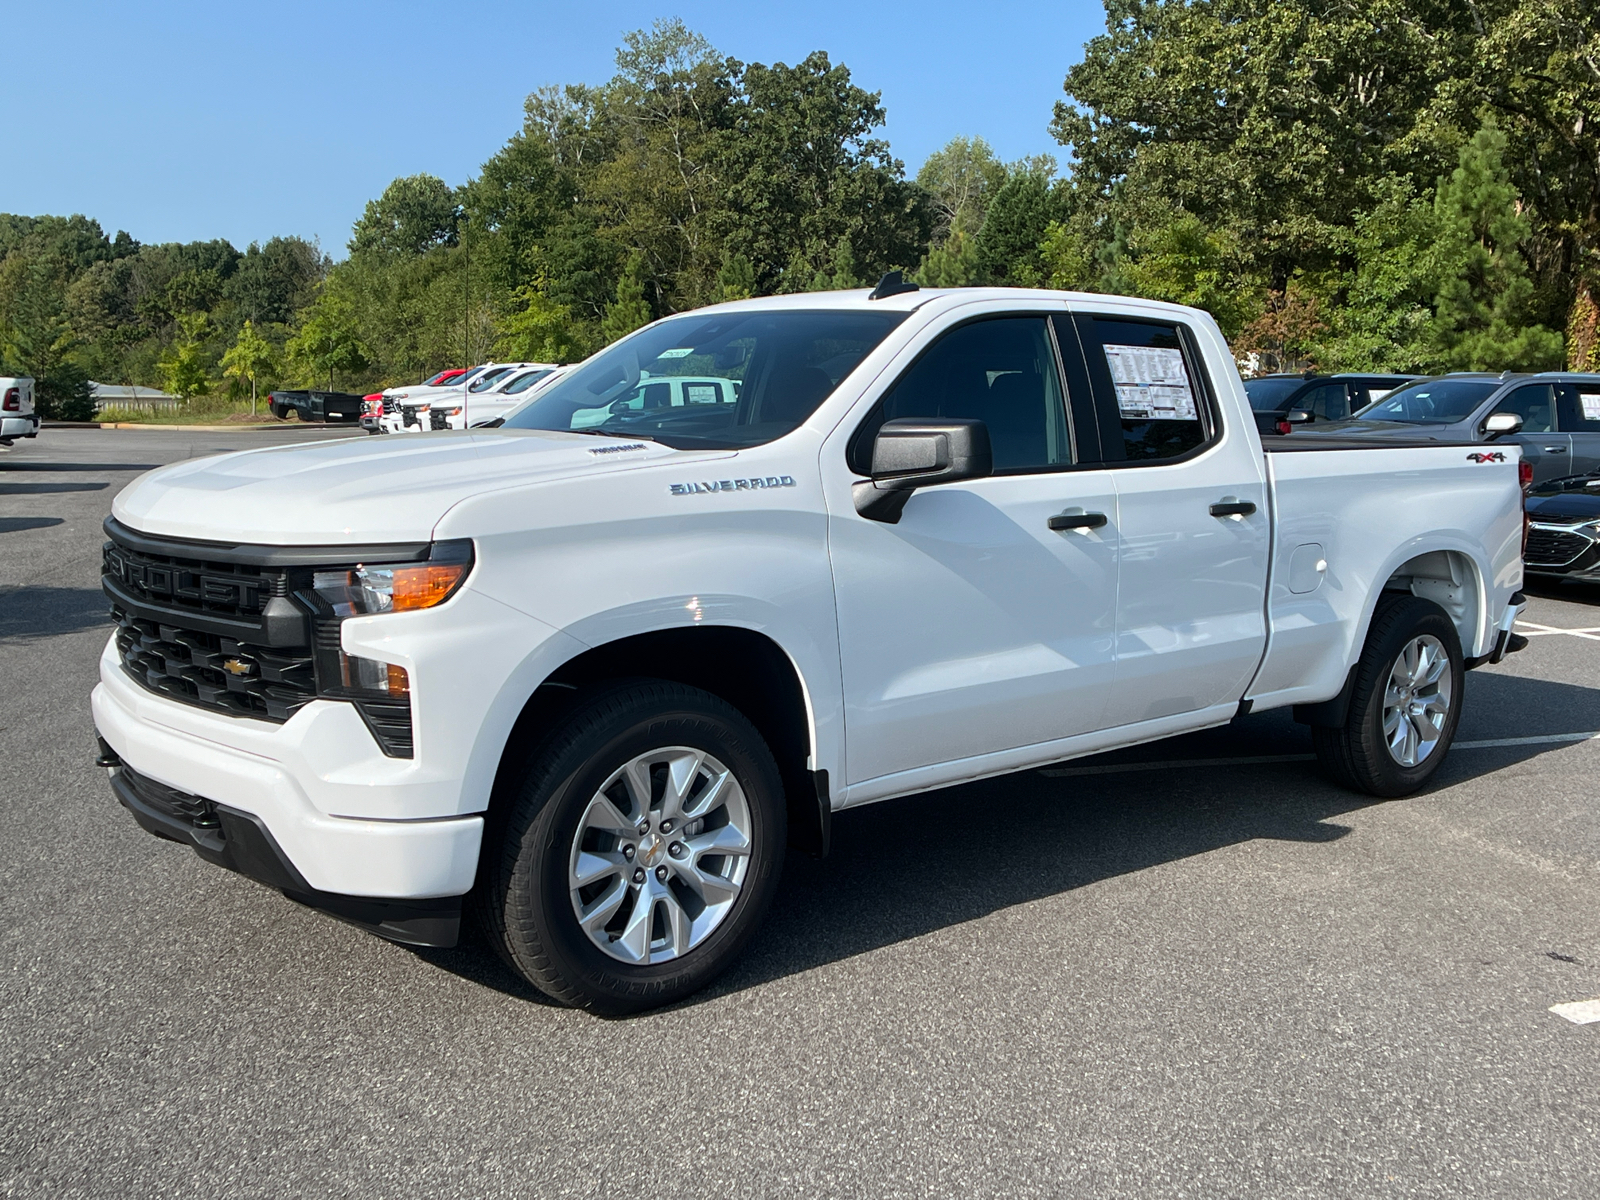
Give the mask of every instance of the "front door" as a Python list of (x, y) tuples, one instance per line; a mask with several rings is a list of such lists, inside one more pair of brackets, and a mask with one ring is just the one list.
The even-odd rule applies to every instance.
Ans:
[(1558, 430), (1555, 388), (1549, 384), (1531, 384), (1513, 389), (1494, 406), (1493, 413), (1515, 413), (1523, 418), (1522, 428), (1508, 439), (1521, 445), (1522, 459), (1532, 465), (1534, 482), (1538, 483), (1572, 474), (1570, 436)]
[(1089, 375), (1098, 396), (1106, 457), (1121, 457), (1112, 473), (1118, 500), (1122, 557), (1117, 624), (1117, 678), (1107, 724), (1121, 726), (1212, 709), (1239, 701), (1260, 663), (1266, 640), (1265, 591), (1271, 535), (1261, 452), (1243, 430), (1224, 425), (1191, 330), (1171, 321), (1081, 315), (1075, 319)]
[[(943, 333), (907, 368), (851, 438), (850, 465), (857, 476), (869, 473), (872, 439), (883, 421), (900, 417), (971, 417), (985, 421), (993, 444), (995, 474), (990, 478), (920, 490), (909, 500), (897, 525), (867, 520), (850, 510), (830, 514), (830, 549), (835, 577), (847, 727), (847, 775), (851, 785), (1005, 749), (1038, 744), (1103, 727), (1113, 682), (1119, 522), (1110, 472), (1080, 467), (1071, 408), (1092, 415), (1086, 395), (1067, 403), (1050, 322), (1042, 316), (1003, 316), (973, 321)], [(1082, 513), (1075, 527), (1051, 529), (1051, 517)]]

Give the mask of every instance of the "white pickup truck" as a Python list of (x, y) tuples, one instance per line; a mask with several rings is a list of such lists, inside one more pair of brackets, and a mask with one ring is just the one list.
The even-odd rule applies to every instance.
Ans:
[[(554, 998), (608, 1013), (665, 1003), (701, 986), (741, 952), (773, 896), (786, 845), (824, 853), (834, 811), (1227, 723), (1243, 711), (1294, 706), (1334, 780), (1382, 797), (1420, 788), (1446, 755), (1459, 718), (1465, 670), (1515, 649), (1524, 515), (1515, 447), (1260, 437), (1226, 343), (1205, 312), (1135, 299), (1010, 289), (916, 290), (889, 278), (875, 290), (738, 301), (655, 322), (579, 365), (493, 429), (261, 449), (175, 464), (144, 475), (115, 498), (102, 575), (116, 621), (92, 704), (115, 794), (142, 825), (303, 901), (401, 942), (452, 945), (467, 901), (505, 961)], [(736, 403), (615, 406), (649, 378), (735, 380)]]

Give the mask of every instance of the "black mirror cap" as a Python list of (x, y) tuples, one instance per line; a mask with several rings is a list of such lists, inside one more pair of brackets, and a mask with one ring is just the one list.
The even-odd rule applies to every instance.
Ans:
[(967, 418), (903, 418), (885, 422), (874, 439), (871, 480), (854, 484), (855, 505), (860, 516), (896, 524), (909, 497), (917, 488), (986, 477), (993, 472), (992, 448), (986, 424), (980, 420)]

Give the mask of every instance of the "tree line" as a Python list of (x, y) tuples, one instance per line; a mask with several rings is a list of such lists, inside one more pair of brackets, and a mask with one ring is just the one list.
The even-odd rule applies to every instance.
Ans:
[(394, 180), (356, 221), (342, 262), (291, 236), (239, 251), (223, 241), (147, 247), (84, 218), (0, 216), (0, 369), (33, 373), (47, 406), (82, 408), (89, 378), (163, 386), (188, 398), (280, 383), (357, 388), (414, 380), (442, 366), (484, 358), (573, 361), (654, 318), (725, 299), (865, 285), (895, 267), (932, 286), (1006, 284), (1134, 294), (1193, 304), (1213, 312), (1238, 355), (1265, 370), (1600, 369), (1600, 12), (1587, 0), (1343, 0), (1106, 0), (1107, 27), (1069, 72), (1050, 127), (1064, 154), (1003, 163), (981, 137), (954, 138), (910, 178), (881, 137), (882, 101), (822, 52), (772, 66), (727, 58), (677, 20), (626, 36), (609, 82), (540, 90), (527, 98), (521, 129), (460, 187), (426, 174)]

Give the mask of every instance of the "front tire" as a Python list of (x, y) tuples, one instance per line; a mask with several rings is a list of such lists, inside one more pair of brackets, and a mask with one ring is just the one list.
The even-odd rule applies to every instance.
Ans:
[(609, 686), (588, 699), (530, 758), (497, 832), (498, 845), (486, 842), (481, 911), (489, 938), (512, 969), (557, 1001), (611, 1016), (671, 1003), (703, 987), (737, 959), (761, 922), (776, 886), (786, 839), (784, 797), (776, 763), (760, 734), (741, 713), (710, 693), (671, 682), (635, 681)]
[(1458, 635), (1448, 615), (1436, 603), (1409, 595), (1382, 604), (1374, 618), (1358, 666), (1346, 721), (1341, 728), (1313, 728), (1314, 747), (1324, 772), (1342, 786), (1383, 798), (1396, 798), (1420, 790), (1439, 767), (1456, 733), (1464, 687), (1465, 671)]

